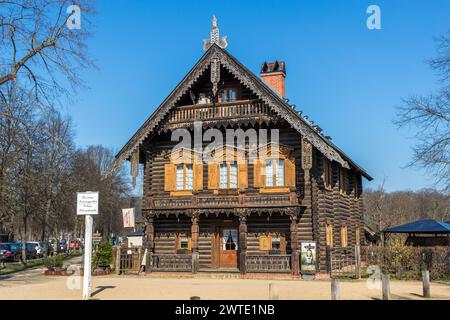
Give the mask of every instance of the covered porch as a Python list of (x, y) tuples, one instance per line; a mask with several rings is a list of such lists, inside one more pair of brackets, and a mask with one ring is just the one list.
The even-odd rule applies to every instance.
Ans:
[(279, 208), (249, 208), (196, 210), (192, 211), (184, 210), (165, 212), (153, 212), (147, 214), (147, 224), (145, 241), (144, 245), (147, 250), (146, 273), (157, 272), (218, 272), (247, 274), (245, 273), (281, 273), (299, 275), (299, 246), (297, 236), (299, 207)]

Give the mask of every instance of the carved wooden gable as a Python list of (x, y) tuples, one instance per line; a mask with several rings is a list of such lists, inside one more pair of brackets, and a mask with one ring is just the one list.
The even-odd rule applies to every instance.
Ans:
[[(268, 106), (272, 112), (284, 119), (327, 158), (340, 164), (345, 168), (350, 168), (349, 160), (353, 166), (357, 166), (336, 147), (332, 142), (327, 139), (310, 124), (287, 103), (261, 80), (227, 52), (215, 44), (212, 44), (204, 55), (194, 67), (177, 86), (172, 92), (117, 155), (116, 160), (110, 168), (112, 170), (119, 165), (121, 161), (129, 159), (134, 151), (146, 138), (150, 134), (154, 131), (167, 116), (170, 110), (174, 108), (183, 96), (188, 95), (189, 91), (197, 80), (208, 71), (214, 91), (219, 78), (220, 69), (218, 65), (225, 69), (234, 76), (247, 88), (254, 92), (263, 104)], [(358, 167), (362, 174), (370, 179), (372, 178), (363, 171)]]

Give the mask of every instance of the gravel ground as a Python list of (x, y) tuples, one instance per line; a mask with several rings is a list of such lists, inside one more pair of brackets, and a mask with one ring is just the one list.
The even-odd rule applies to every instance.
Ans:
[[(110, 276), (92, 277), (92, 298), (104, 300), (137, 299), (160, 300), (170, 299), (185, 300), (193, 296), (199, 296), (203, 299), (222, 300), (228, 300), (232, 299), (241, 300), (251, 299), (264, 300), (269, 298), (269, 284), (274, 283), (281, 299), (293, 300), (314, 299), (330, 299), (330, 282), (325, 280), (303, 281), (274, 280), (229, 279), (190, 278), (186, 279), (141, 277), (137, 276)], [(81, 288), (82, 278), (77, 276), (69, 277), (51, 277), (43, 275), (45, 268), (37, 268), (0, 277), (0, 300), (15, 299), (63, 300), (76, 300), (81, 299), (82, 293)], [(381, 298), (381, 289), (375, 288), (371, 290), (365, 280), (357, 281), (341, 281), (341, 299), (350, 300), (377, 300)], [(415, 299), (422, 299), (422, 287), (420, 281), (391, 281), (391, 291), (392, 299), (410, 300)], [(432, 282), (431, 287), (432, 298), (450, 300), (450, 283), (442, 283)], [(75, 258), (72, 263), (77, 264), (81, 263), (81, 258)]]

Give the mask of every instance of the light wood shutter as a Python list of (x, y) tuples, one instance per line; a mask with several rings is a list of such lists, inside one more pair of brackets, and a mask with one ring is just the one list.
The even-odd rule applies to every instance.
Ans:
[(208, 189), (212, 189), (215, 190), (219, 188), (219, 165), (216, 163), (209, 163), (208, 166)]
[(361, 245), (360, 241), (361, 243), (360, 236), (360, 229), (358, 226), (355, 230), (355, 242), (356, 246), (360, 246)]
[(264, 236), (260, 236), (259, 241), (259, 250), (262, 251), (269, 251), (271, 247), (271, 243), (270, 238), (269, 236), (262, 235)]
[(326, 227), (326, 242), (327, 246), (332, 247), (333, 247), (333, 228), (331, 224), (327, 224)]
[(296, 172), (295, 159), (286, 159), (285, 162), (285, 185), (288, 187), (295, 187), (296, 185)]
[(243, 161), (242, 163), (238, 164), (238, 188), (240, 189), (244, 189), (248, 188), (248, 168), (247, 161)]
[(254, 183), (254, 187), (256, 188), (260, 188), (265, 187), (265, 162), (261, 161), (255, 161), (254, 164), (254, 179), (253, 177)]
[(175, 191), (176, 187), (176, 165), (171, 163), (167, 164), (165, 164), (165, 173), (164, 186), (164, 190), (168, 192)]
[(203, 164), (201, 163), (199, 164), (194, 164), (193, 167), (193, 171), (194, 177), (193, 186), (194, 190), (202, 190), (203, 188)]
[(280, 251), (284, 254), (286, 253), (287, 243), (285, 234), (280, 234)]
[(341, 247), (346, 247), (348, 246), (347, 233), (347, 228), (348, 227), (345, 226), (341, 227)]

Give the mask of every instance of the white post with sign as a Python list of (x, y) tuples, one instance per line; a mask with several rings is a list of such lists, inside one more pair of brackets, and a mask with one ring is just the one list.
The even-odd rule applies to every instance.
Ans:
[(98, 208), (99, 192), (77, 192), (77, 215), (85, 215), (85, 236), (84, 259), (84, 266), (83, 289), (83, 298), (89, 298), (90, 296), (91, 265), (92, 253), (92, 241), (93, 219), (93, 215), (98, 215)]

